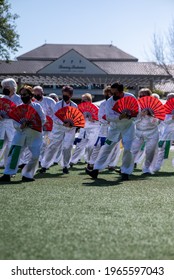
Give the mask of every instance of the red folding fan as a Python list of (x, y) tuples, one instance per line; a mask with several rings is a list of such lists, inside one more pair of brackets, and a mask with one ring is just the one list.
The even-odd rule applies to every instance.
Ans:
[(11, 118), (18, 122), (22, 124), (22, 123), (27, 122), (29, 127), (34, 130), (41, 132), (42, 130), (42, 126), (41, 119), (39, 115), (35, 109), (31, 106), (26, 104), (24, 104), (17, 106), (15, 109), (11, 110), (10, 114), (9, 114)]
[(52, 118), (47, 115), (46, 117), (46, 121), (43, 127), (43, 131), (52, 131), (53, 126), (53, 122)]
[(165, 110), (166, 114), (174, 114), (174, 98), (170, 98), (169, 101), (168, 99), (164, 105)]
[(98, 114), (99, 108), (95, 105), (90, 102), (83, 102), (79, 104), (78, 105), (79, 110), (83, 113), (85, 117), (90, 117), (94, 120), (98, 120)]
[(70, 122), (72, 127), (84, 127), (85, 125), (85, 119), (83, 115), (79, 109), (74, 107), (68, 106), (66, 107), (64, 107), (58, 110), (55, 114), (62, 122), (67, 123), (65, 122)]
[(152, 96), (145, 96), (138, 99), (138, 102), (140, 106), (141, 110), (147, 109), (151, 111), (154, 117), (160, 119), (160, 120), (164, 120), (165, 118), (165, 114), (166, 114), (164, 105), (162, 103), (159, 99), (155, 98)]
[(9, 117), (9, 113), (12, 109), (16, 107), (16, 104), (11, 101), (11, 100), (4, 98), (0, 98), (0, 115), (4, 118), (5, 118)]
[(138, 103), (137, 99), (131, 96), (126, 96), (122, 98), (117, 101), (114, 105), (112, 109), (117, 112), (121, 114), (122, 113), (126, 113), (131, 117), (136, 117), (138, 113), (139, 110)]

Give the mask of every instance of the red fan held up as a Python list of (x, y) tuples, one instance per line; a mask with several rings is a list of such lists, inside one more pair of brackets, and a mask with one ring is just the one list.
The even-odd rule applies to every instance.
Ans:
[(18, 106), (10, 112), (10, 117), (19, 123), (22, 124), (25, 122), (29, 123), (28, 124), (28, 127), (32, 129), (37, 131), (42, 132), (42, 124), (41, 119), (39, 115), (35, 109), (31, 106), (26, 104), (23, 104)]
[(129, 117), (130, 115), (130, 119), (132, 117), (136, 117), (138, 113), (139, 110), (138, 103), (137, 99), (131, 96), (126, 96), (122, 98), (117, 101), (114, 105), (112, 109), (117, 112), (121, 114), (124, 113), (126, 113)]
[(2, 116), (4, 118), (8, 118), (9, 116), (10, 111), (14, 108), (16, 108), (16, 104), (12, 102), (12, 101), (5, 98), (0, 98), (0, 116)]
[(170, 114), (174, 115), (174, 98), (170, 98), (169, 101), (168, 99), (164, 105), (165, 110), (166, 114)]
[(58, 110), (57, 111), (55, 114), (62, 122), (66, 123), (70, 123), (72, 127), (82, 127), (82, 129), (85, 125), (85, 119), (83, 115), (77, 108), (69, 106), (65, 107), (64, 107)]
[(43, 131), (52, 131), (53, 126), (53, 122), (52, 118), (47, 115), (46, 118), (46, 122), (43, 127)]
[(78, 109), (83, 113), (86, 118), (89, 117), (87, 118), (91, 117), (93, 119), (91, 120), (96, 120), (97, 122), (98, 118), (98, 114), (99, 108), (95, 105), (90, 102), (83, 102), (79, 104), (78, 105)]
[(154, 117), (159, 119), (164, 121), (166, 113), (165, 108), (161, 101), (159, 99), (155, 98), (152, 96), (145, 96), (138, 99), (138, 102), (142, 111), (147, 109), (148, 110), (149, 110)]

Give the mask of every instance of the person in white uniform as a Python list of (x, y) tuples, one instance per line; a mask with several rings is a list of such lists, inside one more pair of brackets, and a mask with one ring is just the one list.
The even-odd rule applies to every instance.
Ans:
[[(152, 113), (150, 109), (143, 109), (139, 114), (135, 122), (136, 126), (136, 131), (134, 141), (133, 139), (132, 149), (131, 149), (134, 159), (139, 152), (144, 142), (145, 144), (145, 159), (143, 163), (142, 170), (143, 174), (152, 174), (151, 166), (155, 153), (156, 148), (158, 143), (159, 135), (159, 131), (158, 126), (160, 122), (159, 119), (155, 118)], [(142, 88), (138, 93), (138, 97), (140, 98), (146, 96), (151, 96), (152, 94), (151, 90), (147, 88)]]
[[(152, 164), (152, 168), (153, 172), (156, 172), (160, 170), (163, 164), (165, 159), (168, 159), (169, 154), (172, 143), (174, 140), (174, 109), (172, 113), (173, 114), (166, 114), (165, 120), (162, 123), (160, 127), (159, 139), (157, 151), (156, 151), (154, 159)], [(167, 95), (167, 100), (174, 98), (174, 93), (170, 93), (168, 94)], [(174, 159), (172, 159), (172, 164), (174, 167)]]
[[(98, 118), (100, 123), (100, 128), (96, 142), (94, 145), (93, 149), (87, 168), (92, 170), (98, 155), (101, 148), (104, 144), (107, 138), (109, 126), (109, 122), (106, 119), (106, 110), (105, 112), (106, 107), (106, 103), (108, 99), (112, 96), (111, 90), (111, 86), (106, 86), (103, 91), (103, 96), (104, 94), (105, 99), (100, 105), (98, 114)], [(119, 158), (121, 151), (120, 147), (120, 143), (118, 143), (115, 147), (111, 152), (111, 153), (108, 157), (108, 169), (111, 170), (115, 170), (115, 167), (119, 159)]]
[[(81, 141), (78, 141), (74, 150), (73, 154), (71, 158), (70, 163), (71, 166), (81, 160), (84, 155), (84, 157), (86, 162), (88, 163), (94, 147), (94, 145), (96, 141), (99, 129), (100, 129), (100, 124), (98, 120), (94, 120), (89, 116), (84, 114), (85, 120), (85, 127), (80, 129), (78, 139)], [(88, 102), (92, 103), (92, 96), (90, 93), (86, 93), (82, 95), (81, 103), (82, 102)]]
[[(45, 96), (44, 95), (44, 91), (42, 87), (40, 86), (37, 86), (33, 87), (33, 92), (34, 98), (36, 103), (38, 103), (42, 106), (43, 112), (44, 110), (45, 115), (51, 117), (52, 120), (54, 116), (54, 108), (56, 104), (55, 99), (54, 101), (51, 97)], [(41, 161), (44, 155), (46, 149), (48, 145), (48, 143), (52, 141), (51, 136), (51, 131), (43, 131), (42, 136), (43, 134), (43, 142), (40, 155), (40, 159), (39, 160)]]
[[(40, 173), (45, 173), (48, 168), (55, 162), (55, 158), (58, 156), (57, 153), (62, 153), (62, 161), (63, 173), (68, 175), (69, 171), (69, 166), (71, 155), (73, 145), (75, 137), (76, 128), (71, 126), (70, 122), (66, 123), (62, 122), (58, 117), (54, 116), (53, 120), (52, 141), (51, 142), (48, 146), (46, 150), (43, 158), (41, 162), (41, 166)], [(72, 101), (71, 99), (73, 95), (73, 88), (70, 86), (64, 86), (62, 89), (62, 100), (56, 103), (54, 110), (55, 113), (60, 109), (64, 107), (71, 106), (76, 108), (77, 104)]]
[(121, 172), (121, 180), (129, 180), (129, 176), (133, 171), (133, 159), (131, 151), (131, 148), (134, 136), (135, 129), (133, 120), (126, 112), (121, 114), (118, 113), (113, 110), (112, 109), (115, 103), (121, 98), (126, 96), (130, 96), (134, 97), (134, 95), (130, 93), (123, 91), (123, 85), (117, 82), (111, 85), (111, 91), (113, 96), (108, 99), (106, 105), (106, 120), (110, 122), (110, 125), (107, 138), (104, 145), (100, 150), (99, 154), (96, 161), (94, 165), (94, 169), (91, 171), (86, 168), (86, 173), (95, 179), (98, 177), (98, 172), (106, 167), (108, 157), (111, 152), (115, 147), (115, 146), (121, 139), (124, 148), (122, 160), (122, 164), (120, 174)]
[[(28, 162), (22, 170), (22, 182), (28, 182), (36, 180), (33, 178), (38, 166), (38, 162), (42, 143), (42, 133), (33, 129), (29, 127), (28, 121), (23, 121), (21, 125), (19, 122), (14, 121), (14, 126), (16, 130), (8, 156), (7, 162), (5, 167), (4, 174), (0, 179), (0, 182), (10, 182), (11, 176), (16, 174), (18, 170), (18, 163), (22, 152), (27, 146), (30, 151), (31, 155)], [(23, 103), (28, 105), (34, 108), (39, 115), (43, 127), (46, 120), (46, 117), (40, 104), (31, 101), (32, 97), (32, 90), (29, 86), (25, 86), (20, 89), (21, 99)]]
[[(7, 117), (2, 117), (4, 116), (0, 115), (0, 159), (3, 160), (3, 164), (5, 165), (7, 160), (7, 158), (12, 141), (15, 131), (14, 125), (13, 124), (13, 120)], [(16, 95), (17, 88), (17, 84), (15, 80), (11, 78), (7, 78), (7, 79), (2, 80), (1, 84), (2, 88), (2, 92), (3, 96), (2, 97), (6, 99), (11, 101), (17, 105), (21, 104), (22, 102), (20, 97), (17, 93)]]

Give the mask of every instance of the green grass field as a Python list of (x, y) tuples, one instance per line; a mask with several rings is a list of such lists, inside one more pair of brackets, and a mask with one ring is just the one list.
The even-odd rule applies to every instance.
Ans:
[(119, 174), (105, 170), (101, 172), (98, 179), (94, 180), (85, 174), (85, 163), (80, 163), (72, 168), (69, 175), (63, 175), (61, 166), (54, 166), (45, 174), (37, 174), (35, 182), (21, 183), (21, 173), (17, 174), (10, 184), (0, 184), (0, 260), (25, 260), (43, 260), (47, 259), (54, 260), (82, 260), (101, 259), (116, 260), (121, 259), (125, 260), (146, 259), (167, 260), (174, 259), (174, 169), (171, 164), (171, 157), (174, 157), (174, 152), (170, 153), (170, 159), (166, 161), (161, 171), (152, 176), (142, 177), (140, 167), (135, 171), (130, 181), (119, 182)]

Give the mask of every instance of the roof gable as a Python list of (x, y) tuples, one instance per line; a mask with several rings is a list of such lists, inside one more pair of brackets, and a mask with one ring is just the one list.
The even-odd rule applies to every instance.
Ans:
[(58, 59), (51, 63), (39, 71), (38, 70), (38, 74), (86, 74), (106, 74), (104, 70), (103, 70), (98, 66), (91, 62), (74, 50), (72, 49)]

